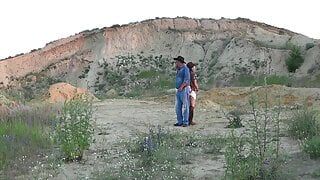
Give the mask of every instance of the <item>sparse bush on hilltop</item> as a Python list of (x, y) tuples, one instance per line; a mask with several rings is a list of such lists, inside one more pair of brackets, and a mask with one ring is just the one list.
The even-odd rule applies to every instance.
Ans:
[(115, 28), (122, 27), (118, 24), (115, 24), (110, 27), (111, 28)]

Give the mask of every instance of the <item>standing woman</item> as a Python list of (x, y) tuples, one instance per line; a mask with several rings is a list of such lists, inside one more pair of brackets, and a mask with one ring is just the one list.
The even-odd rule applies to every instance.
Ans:
[(196, 103), (196, 93), (198, 92), (199, 88), (196, 77), (196, 70), (195, 68), (196, 64), (190, 62), (186, 64), (190, 71), (190, 85), (191, 89), (190, 98), (189, 118), (189, 125), (194, 125), (197, 124), (193, 121), (194, 111)]

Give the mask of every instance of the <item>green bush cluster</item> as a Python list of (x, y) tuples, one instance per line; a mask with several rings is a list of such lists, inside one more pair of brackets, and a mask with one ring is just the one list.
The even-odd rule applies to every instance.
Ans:
[(93, 133), (93, 127), (91, 123), (92, 113), (92, 102), (87, 97), (83, 96), (72, 100), (66, 101), (62, 109), (61, 115), (59, 116), (57, 120), (55, 140), (59, 144), (62, 151), (64, 155), (65, 160), (68, 161), (81, 160), (83, 156), (84, 151), (89, 147), (92, 141)]
[(318, 135), (316, 136), (314, 136), (307, 140), (303, 145), (303, 150), (310, 155), (310, 158), (319, 158), (320, 156), (320, 136)]
[(289, 122), (289, 129), (288, 131), (290, 136), (296, 139), (302, 140), (311, 138), (312, 137), (318, 134), (320, 129), (316, 119), (317, 113), (314, 111), (309, 110), (305, 108), (304, 109), (296, 111), (293, 116)]
[(289, 123), (289, 132), (290, 136), (296, 139), (299, 139), (302, 143), (302, 147), (303, 151), (310, 155), (311, 158), (319, 158), (320, 156), (320, 126), (317, 118), (319, 114), (315, 111), (310, 110), (306, 108), (303, 109), (298, 111), (297, 111), (292, 118)]
[(303, 64), (304, 60), (304, 58), (302, 56), (300, 48), (297, 46), (292, 45), (290, 49), (291, 50), (290, 53), (289, 57), (286, 61), (287, 68), (289, 72), (294, 73), (296, 70), (297, 69)]
[[(89, 98), (82, 96), (77, 99), (67, 101), (64, 106), (47, 104), (29, 103), (26, 105), (17, 104), (16, 106), (4, 107), (0, 107), (0, 178), (6, 179), (31, 173), (37, 177), (39, 172), (45, 170), (51, 173), (55, 169), (58, 162), (61, 163), (59, 156), (62, 153), (65, 160), (69, 161), (82, 159), (84, 149), (87, 149), (92, 141), (93, 129), (91, 124), (92, 108), (92, 104)], [(36, 165), (33, 163), (45, 163), (40, 168), (39, 166), (30, 173), (30, 168)], [(41, 173), (41, 176), (49, 176), (52, 174), (45, 174)], [(59, 144), (59, 150), (54, 147)]]
[(168, 89), (174, 87), (173, 78), (171, 76), (173, 72), (173, 65), (168, 58), (161, 55), (156, 56), (152, 55), (146, 55), (141, 52), (135, 55), (119, 56), (114, 57), (118, 60), (113, 64), (106, 62), (100, 65), (101, 68), (103, 68), (103, 76), (98, 80), (97, 80), (95, 85), (96, 89), (96, 94), (102, 97), (109, 90), (113, 89), (117, 91), (119, 95), (129, 97), (133, 97), (145, 95), (150, 96), (157, 95), (163, 93)]
[(307, 43), (306, 46), (306, 50), (308, 50), (314, 47), (316, 45), (313, 43)]

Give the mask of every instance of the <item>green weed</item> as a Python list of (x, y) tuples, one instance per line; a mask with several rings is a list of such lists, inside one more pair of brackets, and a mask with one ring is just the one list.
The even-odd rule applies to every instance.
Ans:
[(289, 129), (288, 131), (290, 136), (294, 138), (302, 140), (311, 138), (312, 137), (318, 134), (320, 129), (316, 117), (317, 115), (315, 111), (312, 111), (308, 109), (304, 108), (304, 109), (294, 112), (293, 116), (289, 122)]
[(61, 116), (58, 117), (58, 121), (56, 127), (56, 134), (55, 138), (57, 143), (59, 144), (61, 149), (64, 154), (64, 158), (68, 161), (81, 160), (83, 155), (84, 150), (86, 150), (90, 145), (92, 141), (93, 131), (93, 127), (91, 123), (92, 113), (92, 102), (85, 97), (83, 98), (75, 99), (65, 102), (64, 107), (63, 105)]

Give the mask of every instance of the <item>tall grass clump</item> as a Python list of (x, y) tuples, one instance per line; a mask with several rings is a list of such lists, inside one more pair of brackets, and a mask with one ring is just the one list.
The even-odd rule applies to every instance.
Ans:
[(49, 131), (58, 109), (48, 104), (35, 104), (33, 105), (18, 105), (10, 107), (1, 107), (0, 110), (0, 171), (2, 170), (6, 176), (11, 176), (13, 177), (17, 175), (27, 173), (28, 169), (31, 164), (27, 162), (32, 160), (36, 161), (40, 154), (46, 154), (48, 150), (52, 147), (52, 143)]
[(289, 122), (289, 135), (295, 139), (297, 139), (301, 142), (302, 150), (308, 154), (309, 154), (310, 158), (319, 158), (320, 156), (320, 123), (318, 120), (318, 115), (317, 111), (311, 110), (307, 108), (303, 108), (302, 110), (297, 110)]
[(293, 115), (289, 122), (289, 127), (288, 131), (290, 136), (296, 139), (302, 140), (309, 139), (318, 134), (319, 134), (320, 129), (319, 125), (317, 121), (317, 114), (316, 112), (306, 108), (301, 109), (303, 110), (297, 110)]
[(307, 140), (303, 143), (303, 147), (304, 153), (305, 151), (308, 155), (309, 153), (310, 158), (314, 159), (319, 158), (320, 158), (320, 135), (315, 135), (317, 136), (314, 136)]
[(90, 145), (92, 141), (93, 133), (93, 126), (91, 122), (92, 116), (92, 102), (87, 96), (83, 96), (79, 98), (66, 101), (62, 109), (61, 114), (57, 119), (55, 133), (55, 140), (59, 145), (61, 149), (65, 159), (67, 161), (81, 160), (84, 152)]
[(289, 47), (291, 51), (290, 50), (290, 54), (287, 60), (286, 61), (287, 68), (289, 72), (294, 73), (296, 70), (297, 69), (303, 64), (304, 60), (304, 58), (302, 56), (301, 51), (299, 47), (294, 45), (292, 45)]
[(281, 110), (279, 105), (276, 109), (272, 109), (267, 102), (268, 97), (266, 93), (263, 99), (264, 105), (263, 109), (257, 106), (258, 99), (253, 97), (250, 101), (251, 110), (250, 115), (251, 117), (249, 121), (246, 125), (246, 129), (241, 132), (237, 132), (234, 130), (230, 133), (225, 153), (226, 163), (226, 170), (225, 175), (227, 179), (277, 179), (281, 178), (283, 174), (281, 169), (284, 162), (280, 155), (280, 116)]

